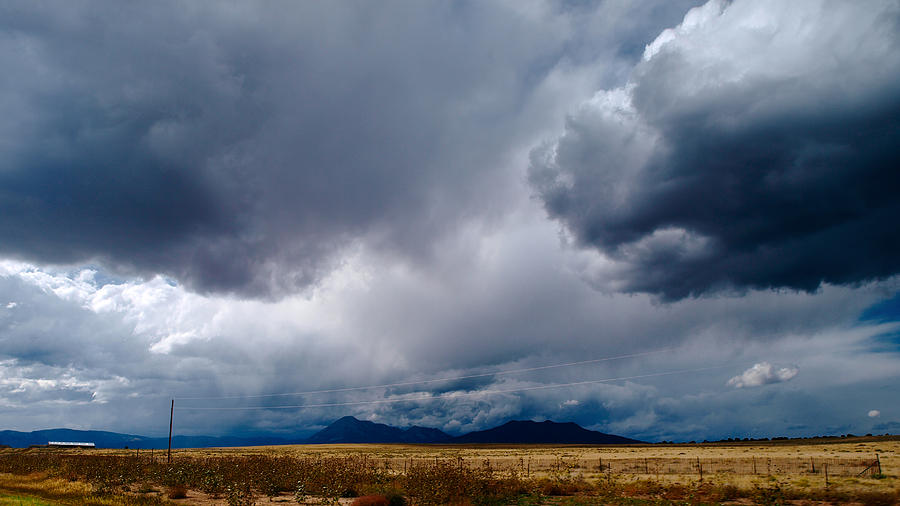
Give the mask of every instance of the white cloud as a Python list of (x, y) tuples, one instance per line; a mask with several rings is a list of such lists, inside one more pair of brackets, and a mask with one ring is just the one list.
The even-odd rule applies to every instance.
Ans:
[(798, 368), (794, 367), (782, 367), (777, 369), (771, 364), (767, 362), (761, 362), (748, 369), (741, 374), (730, 379), (727, 384), (737, 388), (761, 386), (767, 384), (783, 382), (790, 380), (798, 374)]
[[(131, 411), (149, 417), (172, 396), (260, 394), (358, 386), (521, 368), (655, 349), (663, 336), (677, 351), (591, 367), (566, 368), (518, 377), (501, 377), (478, 388), (502, 390), (717, 365), (732, 360), (751, 365), (777, 355), (782, 365), (803, 361), (804, 374), (794, 393), (805, 396), (837, 384), (849, 386), (896, 376), (896, 361), (888, 354), (858, 356), (848, 363), (846, 351), (896, 327), (864, 325), (848, 330), (844, 324), (896, 286), (826, 287), (816, 294), (756, 292), (729, 299), (701, 298), (663, 306), (652, 304), (647, 297), (607, 296), (587, 288), (573, 272), (558, 270), (569, 253), (558, 249), (552, 226), (527, 224), (480, 237), (465, 250), (459, 245), (444, 271), (437, 272), (391, 261), (362, 249), (309, 294), (268, 303), (192, 293), (161, 278), (120, 280), (102, 285), (107, 276), (102, 270), (91, 280), (78, 278), (83, 269), (73, 268), (69, 274), (30, 264), (0, 280), (3, 298), (37, 310), (10, 316), (9, 348), (17, 357), (50, 365), (16, 375), (1, 403), (19, 406), (27, 399), (67, 400), (67, 417), (100, 428), (151, 433), (158, 428), (152, 421), (135, 427)], [(404, 426), (421, 425), (461, 431), (483, 429), (515, 418), (573, 421), (604, 431), (650, 440), (707, 438), (719, 427), (740, 427), (749, 412), (729, 413), (725, 419), (695, 420), (701, 406), (732, 410), (734, 405), (720, 388), (732, 374), (715, 372), (679, 375), (677, 381), (643, 381), (479, 396), (440, 401), (378, 404), (271, 414), (185, 412), (182, 418), (199, 432), (220, 433), (233, 427), (269, 430), (320, 425), (347, 414)], [(18, 412), (2, 425), (36, 429), (53, 426), (54, 414), (46, 404), (28, 404), (28, 417)], [(370, 401), (375, 395), (398, 399), (413, 392), (402, 388), (396, 392), (359, 391), (334, 396), (334, 402)], [(857, 414), (866, 412), (878, 399), (845, 399)], [(728, 390), (742, 399), (768, 393), (761, 389)], [(567, 339), (547, 340), (558, 329), (567, 329)], [(36, 340), (28, 328), (47, 328)], [(497, 339), (496, 335), (516, 334), (516, 341)], [(75, 290), (47, 289), (75, 284)], [(515, 257), (516, 251), (530, 251), (528, 257)], [(522, 348), (541, 350), (521, 356)], [(97, 409), (100, 401), (108, 402), (109, 409)], [(785, 398), (770, 409), (783, 409)], [(679, 408), (688, 401), (695, 411)]]
[(881, 412), (878, 410), (871, 410), (868, 412), (868, 416), (872, 418), (875, 418), (880, 416)]
[(18, 304), (15, 302), (8, 302), (5, 307), (8, 309), (12, 309), (16, 307), (17, 307)]
[(712, 22), (721, 15), (726, 3), (722, 0), (712, 0), (702, 6), (691, 9), (685, 16), (683, 22), (675, 28), (666, 29), (652, 42), (646, 46), (643, 56), (644, 61), (649, 60), (655, 56), (664, 46), (675, 41), (680, 37), (687, 37), (693, 32), (698, 31), (705, 25)]

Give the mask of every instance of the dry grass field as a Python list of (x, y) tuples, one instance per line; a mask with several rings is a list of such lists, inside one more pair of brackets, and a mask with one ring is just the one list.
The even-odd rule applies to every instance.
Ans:
[[(175, 450), (173, 467), (165, 465), (165, 452), (128, 450), (6, 450), (0, 453), (0, 491), (24, 493), (73, 504), (89, 499), (95, 504), (157, 504), (169, 502), (184, 504), (247, 504), (259, 502), (353, 503), (355, 496), (370, 494), (392, 495), (414, 504), (580, 504), (751, 503), (895, 504), (900, 498), (900, 437), (872, 437), (842, 439), (684, 445), (589, 446), (500, 445), (462, 446), (420, 445), (315, 445)], [(32, 459), (31, 467), (15, 468), (14, 460)], [(183, 487), (183, 494), (171, 493), (175, 486)], [(82, 472), (77, 467), (82, 464), (93, 469)]]

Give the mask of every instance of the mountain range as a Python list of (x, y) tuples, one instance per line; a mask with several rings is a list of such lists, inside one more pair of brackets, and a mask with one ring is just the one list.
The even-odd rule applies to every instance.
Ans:
[(310, 444), (337, 443), (440, 443), (449, 442), (453, 437), (437, 429), (414, 426), (407, 429), (402, 429), (384, 424), (361, 420), (351, 416), (346, 416), (339, 419), (306, 440)]
[[(153, 437), (104, 431), (67, 429), (61, 428), (24, 432), (5, 430), (0, 432), (0, 444), (20, 448), (35, 445), (44, 445), (51, 441), (92, 442), (99, 448), (161, 449), (168, 446), (168, 437)], [(292, 439), (275, 437), (239, 437), (189, 436), (177, 435), (172, 438), (172, 448), (194, 448), (298, 444), (306, 442), (301, 438)]]
[[(572, 422), (567, 423), (523, 421), (511, 421), (494, 428), (472, 432), (456, 437), (447, 434), (437, 429), (415, 426), (404, 429), (345, 416), (308, 438), (252, 437), (173, 436), (173, 448), (190, 448), (297, 444), (380, 443), (435, 444), (630, 444), (642, 442), (636, 440), (586, 429)], [(68, 429), (50, 429), (30, 432), (0, 431), (0, 445), (23, 447), (46, 444), (50, 441), (69, 441), (92, 442), (99, 448), (161, 449), (167, 447), (168, 439), (101, 431), (87, 431)]]
[(494, 443), (515, 444), (635, 444), (642, 441), (586, 429), (573, 422), (559, 423), (547, 420), (542, 422), (526, 421), (511, 421), (495, 428), (473, 432), (453, 438), (452, 442), (459, 444), (490, 444)]

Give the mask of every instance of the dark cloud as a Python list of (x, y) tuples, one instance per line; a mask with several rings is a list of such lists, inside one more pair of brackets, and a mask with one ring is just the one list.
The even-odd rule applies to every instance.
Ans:
[(816, 3), (712, 2), (689, 13), (680, 27), (664, 32), (646, 51), (628, 86), (598, 94), (569, 119), (561, 139), (532, 153), (531, 180), (550, 215), (564, 224), (580, 244), (600, 249), (613, 264), (594, 280), (608, 289), (658, 294), (670, 300), (727, 288), (789, 288), (814, 291), (822, 282), (843, 284), (887, 277), (900, 271), (900, 240), (894, 230), (900, 211), (896, 196), (900, 186), (900, 69), (898, 25), (900, 11), (893, 2), (879, 2), (862, 9), (846, 3), (825, 8)]
[[(598, 88), (616, 89), (632, 75), (633, 87), (599, 95), (569, 120), (568, 134), (542, 158), (532, 171), (533, 181), (575, 211), (595, 196), (669, 195), (649, 173), (690, 152), (691, 117), (730, 121), (714, 111), (737, 106), (731, 135), (742, 140), (768, 116), (788, 136), (802, 118), (813, 107), (760, 107), (748, 85), (746, 98), (724, 84), (720, 101), (694, 82), (697, 52), (654, 46), (655, 57), (635, 67), (646, 42), (681, 19), (689, 2), (615, 2), (380, 3), (146, 4), (98, 3), (0, 7), (0, 102), (0, 255), (33, 259), (28, 263), (0, 260), (0, 406), (0, 427), (28, 430), (62, 425), (161, 435), (168, 429), (169, 399), (176, 396), (176, 432), (218, 434), (289, 433), (321, 426), (347, 414), (388, 423), (435, 426), (456, 433), (518, 419), (573, 420), (600, 430), (650, 439), (689, 439), (746, 434), (765, 436), (805, 423), (797, 434), (856, 424), (872, 408), (884, 410), (879, 424), (896, 418), (888, 402), (896, 397), (896, 352), (875, 345), (879, 335), (897, 330), (895, 320), (864, 310), (897, 293), (897, 279), (854, 287), (826, 285), (816, 292), (749, 290), (741, 297), (705, 297), (661, 305), (648, 295), (624, 296), (598, 292), (582, 281), (623, 283), (691, 273), (664, 259), (706, 256), (717, 239), (684, 226), (656, 227), (653, 208), (624, 198), (618, 207), (597, 207), (622, 227), (599, 227), (592, 237), (623, 244), (607, 260), (590, 249), (559, 248), (558, 227), (530, 196), (523, 172), (530, 147), (565, 128), (564, 116)], [(424, 380), (660, 350), (631, 359), (453, 382), (319, 394), (195, 401), (198, 408), (362, 401), (361, 405), (263, 411), (189, 411), (188, 396), (246, 396)], [(420, 402), (364, 404), (411, 393), (472, 393), (711, 367), (724, 367), (681, 375)], [(736, 390), (728, 380), (764, 361), (803, 371), (789, 381)], [(602, 157), (634, 172), (630, 179), (594, 170)], [(668, 57), (672, 86), (654, 88), (656, 67)], [(672, 145), (675, 117), (685, 120), (684, 148)], [(634, 208), (648, 216), (650, 236), (631, 225)], [(824, 399), (856, 407), (824, 417)], [(814, 101), (806, 78), (797, 80), (801, 98)], [(832, 71), (824, 68), (823, 90), (836, 90)], [(872, 87), (858, 86), (860, 103), (873, 100)], [(874, 83), (879, 76), (855, 72), (857, 84)], [(870, 109), (846, 106), (845, 110), (871, 119)], [(889, 58), (881, 77), (893, 77)]]
[(0, 254), (53, 263), (101, 262), (124, 273), (166, 273), (197, 289), (276, 297), (309, 285), (334, 266), (337, 252), (360, 240), (413, 259), (429, 257), (438, 238), (474, 217), (489, 221), (502, 210), (519, 177), (507, 169), (512, 149), (556, 117), (594, 79), (614, 76), (599, 65), (633, 57), (629, 48), (671, 23), (689, 2), (665, 2), (666, 6), (631, 7), (613, 0), (571, 10), (564, 5), (504, 3), (429, 4), (388, 1), (377, 5), (281, 2), (264, 5), (221, 3), (129, 5), (112, 2), (44, 6), (37, 4), (6, 5), (0, 12), (3, 118), (0, 123), (3, 146), (0, 173)]

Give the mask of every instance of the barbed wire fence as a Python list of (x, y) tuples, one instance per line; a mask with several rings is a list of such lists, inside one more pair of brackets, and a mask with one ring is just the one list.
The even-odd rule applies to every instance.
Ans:
[[(829, 475), (835, 477), (877, 476), (881, 474), (880, 458), (876, 455), (871, 457), (831, 457), (827, 458), (809, 457), (719, 457), (712, 458), (694, 457), (578, 458), (530, 457), (466, 457), (458, 456), (450, 459), (459, 465), (469, 467), (488, 466), (497, 471), (513, 471), (527, 476), (544, 474), (557, 475), (600, 474), (657, 476), (662, 475), (695, 475), (699, 477), (720, 474), (749, 475)], [(402, 472), (415, 465), (439, 460), (448, 461), (446, 457), (370, 457), (373, 464), (393, 471)]]

